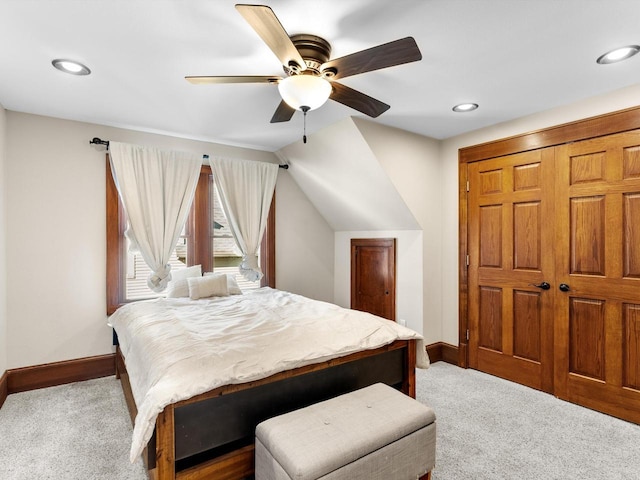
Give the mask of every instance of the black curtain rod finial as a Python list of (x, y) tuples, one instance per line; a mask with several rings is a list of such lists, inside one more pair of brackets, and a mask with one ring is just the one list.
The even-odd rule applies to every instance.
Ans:
[(109, 145), (109, 141), (106, 141), (101, 139), (97, 137), (95, 137), (88, 143), (93, 144), (105, 145), (108, 149)]

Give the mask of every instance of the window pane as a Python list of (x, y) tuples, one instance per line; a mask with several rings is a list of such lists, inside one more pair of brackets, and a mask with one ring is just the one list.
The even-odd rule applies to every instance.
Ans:
[[(129, 242), (126, 238), (126, 262), (125, 301), (139, 300), (144, 299), (157, 298), (165, 295), (166, 291), (160, 292), (153, 292), (147, 285), (147, 280), (151, 270), (147, 265), (140, 254), (134, 254), (129, 252)], [(186, 235), (184, 229), (177, 242), (176, 247), (172, 253), (169, 262), (173, 271), (186, 267), (187, 249)]]
[(213, 219), (211, 232), (211, 236), (214, 255), (214, 272), (223, 273), (235, 276), (235, 278), (242, 291), (260, 288), (260, 281), (252, 282), (246, 280), (239, 272), (238, 268), (242, 260), (242, 254), (236, 244), (230, 229), (228, 221), (221, 205), (217, 187), (211, 175), (210, 186), (211, 197), (210, 204), (212, 209), (211, 216)]

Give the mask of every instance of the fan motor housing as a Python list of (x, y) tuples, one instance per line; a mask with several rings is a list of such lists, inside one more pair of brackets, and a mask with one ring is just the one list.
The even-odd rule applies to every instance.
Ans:
[[(331, 52), (331, 46), (329, 42), (318, 36), (307, 34), (298, 34), (290, 37), (291, 41), (299, 52), (305, 62), (307, 70), (311, 70), (311, 73), (318, 76), (321, 74), (320, 70), (321, 66), (329, 60)], [(289, 75), (298, 74), (298, 69), (294, 66), (285, 67), (285, 72)]]

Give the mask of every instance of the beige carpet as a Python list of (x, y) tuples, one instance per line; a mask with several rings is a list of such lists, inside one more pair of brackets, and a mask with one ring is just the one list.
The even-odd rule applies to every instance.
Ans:
[(554, 480), (640, 480), (640, 426), (623, 421), (558, 399), (553, 396), (473, 370), (466, 370), (440, 362), (427, 371), (418, 370), (417, 387), (417, 399), (434, 407), (437, 418), (437, 454), (434, 480), (517, 480), (531, 479)]
[[(522, 479), (567, 480), (640, 480), (640, 426), (629, 423), (558, 400), (552, 396), (471, 370), (465, 370), (440, 362), (425, 370), (417, 370), (418, 400), (433, 406), (437, 416), (437, 462), (433, 480), (518, 480)], [(118, 381), (112, 377), (11, 395), (0, 410), (0, 480), (141, 480), (146, 478), (141, 460), (132, 465), (128, 459), (131, 431), (130, 420)]]

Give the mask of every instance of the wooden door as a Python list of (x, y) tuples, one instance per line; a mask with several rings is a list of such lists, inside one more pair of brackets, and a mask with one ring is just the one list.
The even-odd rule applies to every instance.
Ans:
[(553, 231), (554, 155), (553, 149), (545, 149), (472, 163), (468, 167), (469, 188), (468, 199), (468, 247), (469, 261), (468, 274), (469, 366), (516, 382), (549, 392), (553, 391), (553, 313), (554, 245)]
[(395, 321), (395, 265), (396, 239), (351, 239), (351, 308), (371, 313)]
[(558, 243), (556, 267), (557, 282), (564, 285), (561, 291), (556, 285), (555, 391), (557, 396), (640, 424), (640, 130), (578, 142), (558, 147), (557, 206)]

